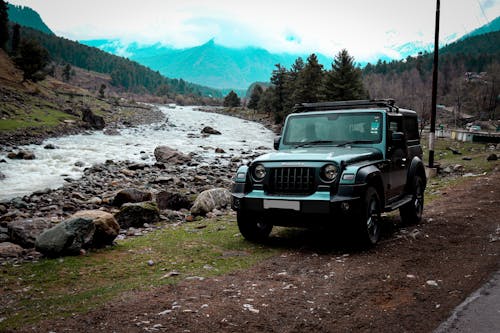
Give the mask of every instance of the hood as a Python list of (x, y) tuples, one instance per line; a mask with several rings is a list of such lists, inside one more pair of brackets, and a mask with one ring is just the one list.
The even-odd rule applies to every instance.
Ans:
[(258, 162), (264, 163), (267, 162), (289, 162), (308, 161), (313, 162), (328, 161), (335, 162), (339, 164), (343, 161), (348, 164), (352, 164), (361, 161), (382, 159), (383, 157), (382, 153), (377, 148), (355, 147), (319, 147), (315, 148), (301, 148), (270, 153), (261, 156), (255, 159), (252, 164)]

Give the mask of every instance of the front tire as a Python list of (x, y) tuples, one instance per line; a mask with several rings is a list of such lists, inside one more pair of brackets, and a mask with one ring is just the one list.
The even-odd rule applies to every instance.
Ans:
[(400, 208), (400, 214), (401, 220), (403, 225), (412, 225), (417, 224), (421, 222), (424, 203), (424, 190), (425, 190), (423, 181), (420, 176), (415, 176), (413, 182), (411, 190), (412, 192), (412, 199), (409, 203), (405, 205)]
[(251, 214), (252, 213), (237, 211), (237, 222), (240, 232), (244, 238), (252, 242), (261, 242), (267, 239), (271, 231), (272, 231), (273, 225), (267, 222), (262, 216)]
[(360, 210), (357, 217), (357, 236), (362, 246), (372, 246), (376, 244), (380, 237), (381, 228), (380, 224), (381, 220), (381, 207), (378, 193), (374, 187), (368, 187), (362, 200)]

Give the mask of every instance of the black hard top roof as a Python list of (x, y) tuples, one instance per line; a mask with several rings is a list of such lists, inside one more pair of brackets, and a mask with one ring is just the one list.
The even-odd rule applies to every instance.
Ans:
[(388, 112), (401, 113), (407, 115), (411, 115), (416, 114), (415, 112), (410, 110), (402, 109), (395, 105), (395, 99), (374, 99), (372, 100), (354, 100), (344, 101), (330, 102), (310, 103), (306, 103), (296, 104), (294, 107), (294, 112), (328, 111), (333, 110), (346, 110), (355, 109), (378, 108), (378, 109), (383, 108), (387, 109)]

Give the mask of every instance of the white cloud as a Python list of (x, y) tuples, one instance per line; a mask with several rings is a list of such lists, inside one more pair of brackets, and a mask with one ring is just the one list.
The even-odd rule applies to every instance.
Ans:
[[(9, 0), (15, 4), (27, 5), (38, 11), (50, 28), (60, 35), (76, 40), (107, 38), (117, 38), (127, 41), (137, 41), (143, 43), (161, 42), (176, 47), (188, 47), (201, 44), (212, 38), (219, 44), (235, 47), (258, 46), (276, 52), (319, 52), (331, 55), (346, 47), (358, 60), (374, 54), (389, 52), (388, 46), (416, 40), (433, 41), (436, 0), (341, 0), (278, 1), (260, 0), (245, 1), (225, 0), (144, 0), (139, 2), (128, 0), (84, 0)], [(453, 33), (464, 34), (500, 15), (500, 0), (481, 0), (482, 11), (478, 0), (441, 0), (441, 34), (442, 40)]]

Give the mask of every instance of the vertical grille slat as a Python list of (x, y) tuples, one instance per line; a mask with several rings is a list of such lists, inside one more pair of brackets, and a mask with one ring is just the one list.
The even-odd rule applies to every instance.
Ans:
[(311, 194), (315, 191), (314, 168), (296, 167), (284, 167), (282, 168), (272, 168), (270, 174), (269, 186), (268, 191), (272, 194), (288, 194), (292, 195), (297, 194)]

